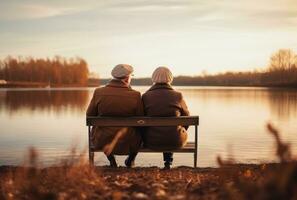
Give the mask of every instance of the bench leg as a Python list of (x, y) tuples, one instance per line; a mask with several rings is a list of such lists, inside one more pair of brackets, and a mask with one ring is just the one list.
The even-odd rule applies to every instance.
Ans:
[(88, 138), (89, 152), (89, 163), (92, 167), (94, 164), (94, 153), (91, 148), (91, 126), (88, 126)]
[(197, 152), (195, 150), (194, 155), (194, 168), (198, 167), (197, 166)]
[(198, 147), (198, 127), (199, 126), (195, 125), (195, 145), (194, 160), (194, 168), (198, 167), (197, 166), (197, 161)]
[(94, 164), (94, 152), (93, 152), (89, 150), (89, 163), (92, 167)]

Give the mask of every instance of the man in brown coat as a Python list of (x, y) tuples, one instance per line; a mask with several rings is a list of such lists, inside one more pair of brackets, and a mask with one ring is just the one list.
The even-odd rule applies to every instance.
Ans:
[[(92, 99), (87, 110), (87, 116), (115, 116), (120, 117), (139, 116), (143, 116), (143, 106), (140, 92), (131, 89), (130, 84), (133, 71), (132, 65), (120, 64), (115, 66), (111, 73), (113, 78), (105, 87), (97, 88), (95, 91)], [(141, 144), (141, 137), (134, 127), (100, 127), (96, 126), (92, 128), (91, 136), (91, 140), (95, 149), (105, 149), (108, 147), (107, 157), (112, 167), (118, 167), (114, 155), (129, 155), (125, 161), (126, 166), (130, 167), (134, 165), (134, 161)], [(120, 138), (118, 134), (122, 134)]]
[[(165, 67), (158, 67), (154, 72), (152, 76), (152, 80), (154, 84), (150, 89), (143, 94), (142, 98), (144, 106), (145, 115), (152, 117), (159, 117), (182, 116), (188, 116), (189, 112), (185, 102), (181, 93), (176, 91), (171, 87), (171, 83), (173, 79), (173, 77), (169, 69)], [(144, 144), (147, 147), (151, 149), (162, 150), (164, 151), (163, 156), (165, 163), (165, 169), (169, 169), (172, 163), (173, 159), (173, 153), (169, 150), (177, 149), (183, 147), (186, 143), (187, 137), (187, 133), (186, 129), (189, 127), (175, 126), (177, 127), (152, 127), (146, 128), (143, 136)]]

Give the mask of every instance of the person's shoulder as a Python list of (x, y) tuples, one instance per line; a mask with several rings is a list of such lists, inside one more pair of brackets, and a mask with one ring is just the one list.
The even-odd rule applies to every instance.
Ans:
[(155, 91), (153, 91), (149, 89), (143, 93), (142, 96), (143, 97), (149, 96)]
[(134, 95), (141, 96), (141, 93), (138, 91), (134, 89), (130, 88), (129, 87), (129, 91)]
[(95, 92), (99, 91), (105, 88), (101, 86), (100, 87), (96, 87), (94, 91)]
[(94, 93), (96, 94), (100, 93), (106, 89), (106, 87), (105, 86), (102, 86), (95, 88)]
[(142, 98), (146, 98), (146, 96), (147, 96), (149, 91), (147, 91), (142, 94)]
[(172, 90), (172, 91), (175, 95), (177, 97), (180, 99), (184, 98), (183, 97), (182, 93), (181, 92), (176, 90)]
[(130, 87), (129, 90), (132, 92), (136, 93), (140, 93), (140, 92)]

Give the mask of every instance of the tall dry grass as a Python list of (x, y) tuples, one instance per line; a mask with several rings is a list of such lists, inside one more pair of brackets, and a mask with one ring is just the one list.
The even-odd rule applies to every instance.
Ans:
[(224, 199), (249, 200), (264, 200), (297, 199), (297, 162), (292, 156), (290, 145), (289, 143), (283, 141), (279, 132), (272, 124), (268, 123), (267, 126), (268, 133), (275, 139), (275, 154), (279, 161), (279, 163), (269, 164), (262, 164), (260, 171), (248, 169), (242, 171), (240, 168), (232, 167), (234, 164), (234, 160), (224, 160), (219, 157), (218, 156), (217, 161), (221, 169), (223, 169), (220, 173), (220, 182), (223, 188), (222, 191), (222, 196)]
[(5, 175), (1, 181), (1, 199), (26, 199), (30, 200), (53, 199), (101, 199), (105, 186), (104, 181), (100, 175), (95, 172), (94, 168), (90, 167), (83, 154), (82, 154), (77, 158), (73, 150), (68, 159), (59, 161), (61, 162), (55, 166), (45, 168), (41, 168), (38, 163), (38, 152), (33, 148), (29, 148), (29, 158), (24, 167), (19, 167), (10, 171), (10, 172)]

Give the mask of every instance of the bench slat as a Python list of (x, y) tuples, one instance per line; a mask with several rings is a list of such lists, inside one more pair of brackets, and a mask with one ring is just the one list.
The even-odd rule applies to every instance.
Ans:
[[(170, 152), (177, 152), (181, 153), (186, 152), (184, 153), (191, 152), (195, 152), (195, 143), (193, 142), (188, 142), (183, 148), (179, 149), (170, 150)], [(142, 148), (138, 151), (140, 152), (144, 152), (142, 153), (148, 152), (146, 153), (160, 152), (164, 152), (164, 150), (154, 150), (146, 148)], [(95, 150), (91, 150), (94, 152), (102, 152), (102, 149), (97, 149)]]
[(199, 123), (199, 117), (197, 116), (191, 116), (169, 117), (119, 117), (89, 117), (91, 116), (87, 117), (86, 122), (87, 126), (107, 126), (111, 127), (122, 126), (131, 126), (135, 127), (150, 126), (172, 126), (183, 125), (181, 126), (198, 125)]

